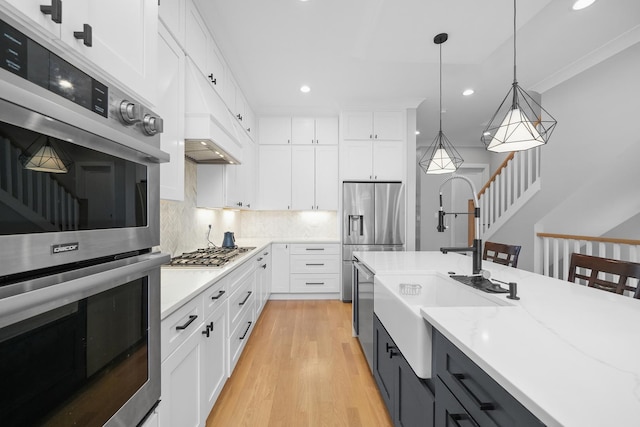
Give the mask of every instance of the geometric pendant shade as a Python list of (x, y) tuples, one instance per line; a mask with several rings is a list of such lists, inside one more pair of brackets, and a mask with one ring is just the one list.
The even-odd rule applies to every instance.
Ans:
[(47, 136), (45, 143), (35, 151), (35, 153), (29, 157), (25, 157), (23, 160), (23, 164), (26, 169), (43, 172), (58, 173), (67, 173), (72, 161), (65, 158), (63, 154), (59, 154), (53, 146), (49, 138)]
[(428, 174), (442, 174), (455, 172), (463, 162), (463, 159), (446, 137), (441, 129), (434, 140), (420, 160), (419, 164), (422, 170)]
[(442, 174), (455, 172), (463, 162), (463, 159), (444, 134), (442, 130), (442, 44), (448, 40), (448, 33), (439, 33), (434, 38), (434, 43), (440, 46), (440, 75), (439, 79), (440, 89), (440, 106), (439, 111), (440, 117), (439, 130), (435, 138), (419, 161), (419, 165), (426, 174)]
[(511, 88), (496, 111), (483, 132), (481, 139), (487, 150), (495, 152), (509, 152), (527, 150), (547, 143), (558, 122), (535, 100), (525, 91), (519, 87), (516, 75), (516, 15), (516, 0), (513, 0), (513, 82)]
[[(537, 102), (514, 82), (510, 90), (485, 129), (481, 138), (487, 150), (495, 152), (509, 152), (527, 150), (547, 143), (557, 123), (553, 117)], [(510, 102), (506, 101), (511, 96)]]

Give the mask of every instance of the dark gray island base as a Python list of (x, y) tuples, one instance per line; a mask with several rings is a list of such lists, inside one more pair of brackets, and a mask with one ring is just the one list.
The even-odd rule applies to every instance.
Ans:
[(404, 427), (451, 426), (490, 427), (543, 426), (545, 425), (539, 420), (445, 337), (433, 327), (433, 379), (424, 379), (418, 378), (378, 318), (374, 315), (374, 360), (373, 373), (394, 425)]

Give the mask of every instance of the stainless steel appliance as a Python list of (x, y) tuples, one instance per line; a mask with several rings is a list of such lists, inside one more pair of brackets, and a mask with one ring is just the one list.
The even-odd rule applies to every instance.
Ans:
[(84, 72), (46, 47), (15, 28), (0, 14), (0, 176), (0, 273), (6, 275), (67, 264), (110, 255), (149, 248), (159, 244), (159, 162), (168, 160), (169, 156), (159, 149), (162, 120), (134, 98)]
[(160, 265), (168, 261), (170, 256), (152, 252), (151, 248), (159, 243), (159, 162), (169, 159), (160, 149), (161, 118), (103, 79), (87, 74), (51, 42), (0, 12), (0, 351), (2, 387), (0, 391), (0, 419), (3, 425), (84, 425), (131, 426), (139, 424), (160, 398)]
[(238, 257), (256, 248), (254, 247), (238, 247), (232, 248), (214, 247), (203, 249), (199, 249), (195, 251), (182, 254), (171, 259), (170, 266), (177, 267), (223, 267)]
[(353, 311), (352, 309), (354, 331), (358, 337), (359, 341), (371, 370), (373, 370), (373, 326), (374, 304), (374, 274), (362, 263), (354, 256), (353, 265), (353, 286), (354, 294), (358, 297), (353, 299)]
[(405, 212), (404, 185), (399, 182), (343, 182), (343, 234), (342, 238), (343, 250), (342, 300), (346, 302), (356, 298), (352, 293), (352, 254), (356, 251), (401, 251), (405, 249)]

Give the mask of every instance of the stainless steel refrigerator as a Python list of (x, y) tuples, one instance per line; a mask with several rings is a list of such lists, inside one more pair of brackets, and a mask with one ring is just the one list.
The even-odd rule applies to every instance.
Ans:
[(343, 182), (343, 234), (342, 238), (343, 250), (342, 300), (346, 302), (352, 300), (352, 255), (354, 251), (401, 251), (405, 249), (405, 212), (404, 185), (399, 182)]

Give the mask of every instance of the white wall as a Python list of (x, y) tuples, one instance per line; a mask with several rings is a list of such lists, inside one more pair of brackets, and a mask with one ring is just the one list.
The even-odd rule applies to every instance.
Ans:
[[(542, 190), (502, 228), (492, 237), (493, 241), (523, 245), (518, 267), (533, 271), (534, 259), (534, 226), (539, 223), (540, 231), (589, 235), (600, 235), (640, 213), (640, 187), (638, 177), (640, 154), (639, 110), (640, 88), (640, 44), (636, 44), (542, 94), (543, 105), (559, 122), (549, 144), (542, 148), (541, 178)], [(626, 238), (640, 239), (640, 229), (636, 231)]]

